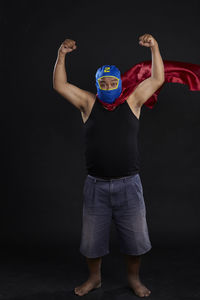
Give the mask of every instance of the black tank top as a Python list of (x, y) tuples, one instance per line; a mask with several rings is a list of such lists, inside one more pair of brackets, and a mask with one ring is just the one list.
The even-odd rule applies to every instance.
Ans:
[(84, 134), (85, 148), (84, 150), (86, 162), (86, 167), (88, 174), (98, 177), (112, 178), (132, 175), (139, 172), (139, 164), (140, 160), (138, 148), (138, 142), (139, 120), (133, 113), (126, 101), (115, 108), (114, 110), (110, 111), (104, 108), (100, 102), (96, 99), (88, 119), (84, 124)]

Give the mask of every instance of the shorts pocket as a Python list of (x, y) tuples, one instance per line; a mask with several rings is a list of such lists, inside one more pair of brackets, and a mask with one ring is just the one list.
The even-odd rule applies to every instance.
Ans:
[(139, 174), (137, 174), (135, 178), (135, 184), (139, 192), (141, 192), (143, 195), (143, 189), (141, 180)]
[(143, 190), (141, 181), (139, 176), (137, 173), (137, 175), (130, 179), (125, 182), (126, 196), (126, 203), (128, 207), (129, 208), (144, 212), (143, 213), (144, 215), (145, 211), (145, 205), (143, 195)]
[(84, 182), (83, 191), (83, 195), (85, 195), (87, 191), (88, 185), (88, 178), (86, 178)]
[(94, 207), (95, 189), (95, 183), (94, 181), (87, 178), (85, 182), (83, 192), (84, 202), (84, 206), (87, 208), (92, 208)]

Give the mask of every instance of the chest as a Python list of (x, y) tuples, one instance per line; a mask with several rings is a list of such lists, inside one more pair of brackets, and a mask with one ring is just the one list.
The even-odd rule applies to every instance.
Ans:
[[(85, 111), (81, 111), (81, 115), (82, 117), (83, 123), (87, 123), (86, 122), (88, 119), (90, 115), (93, 108), (94, 102), (95, 104), (95, 98), (94, 100), (89, 102), (88, 105), (87, 109)], [(137, 118), (139, 121), (141, 111), (140, 107), (136, 107), (134, 104), (129, 102), (128, 99), (126, 101), (128, 105), (128, 107), (130, 111), (131, 113), (132, 111), (133, 116)], [(107, 108), (103, 106), (102, 106), (106, 111), (107, 109)]]

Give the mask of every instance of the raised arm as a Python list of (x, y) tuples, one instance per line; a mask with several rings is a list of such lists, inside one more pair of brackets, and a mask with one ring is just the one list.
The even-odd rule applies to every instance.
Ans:
[(160, 87), (161, 87), (165, 80), (164, 70), (164, 66), (157, 41), (154, 39), (152, 35), (148, 34), (143, 34), (139, 39), (139, 44), (142, 46), (150, 47), (151, 51), (152, 58), (151, 75), (150, 77), (142, 81), (135, 89), (132, 94), (128, 97), (130, 102), (134, 105), (136, 109), (140, 108), (154, 93)]
[(62, 96), (66, 99), (77, 108), (81, 111), (85, 111), (88, 105), (88, 101), (90, 101), (90, 98), (94, 98), (94, 94), (88, 91), (86, 91), (72, 84), (67, 81), (67, 76), (65, 66), (65, 60), (66, 54), (76, 49), (75, 41), (74, 41), (70, 39), (66, 39), (59, 48), (58, 53), (57, 59), (54, 67), (53, 76), (53, 88)]

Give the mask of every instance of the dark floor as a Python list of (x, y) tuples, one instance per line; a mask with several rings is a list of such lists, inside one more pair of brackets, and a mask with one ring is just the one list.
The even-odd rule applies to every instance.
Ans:
[[(85, 281), (88, 275), (87, 266), (84, 257), (79, 253), (78, 248), (73, 250), (73, 255), (66, 250), (66, 255), (58, 251), (50, 252), (37, 252), (33, 249), (25, 252), (20, 251), (14, 256), (12, 251), (8, 252), (1, 249), (0, 272), (0, 299), (25, 299), (30, 300), (35, 299), (39, 300), (64, 299), (76, 299), (80, 296), (74, 294), (73, 289)], [(159, 247), (154, 246), (143, 258), (140, 273), (141, 280), (152, 292), (148, 299), (167, 300), (174, 300), (183, 299), (187, 300), (200, 299), (200, 249), (197, 245), (192, 248), (182, 246), (174, 248)], [(123, 255), (119, 252), (117, 248), (112, 246), (109, 254), (103, 257), (102, 268), (102, 287), (85, 295), (83, 299), (100, 299), (104, 300), (139, 299), (127, 285), (125, 265)]]

